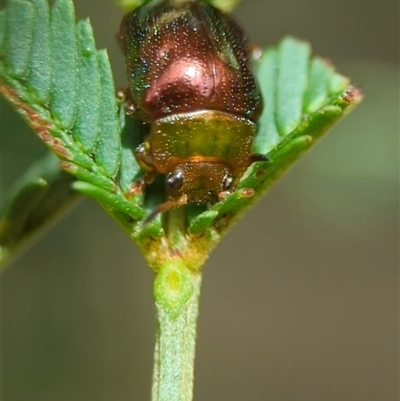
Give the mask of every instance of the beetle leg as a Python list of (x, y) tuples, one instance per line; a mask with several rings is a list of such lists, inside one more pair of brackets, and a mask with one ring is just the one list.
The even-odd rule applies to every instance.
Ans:
[(134, 195), (141, 195), (146, 184), (143, 177), (137, 181), (131, 184), (129, 190), (129, 196)]
[(131, 97), (130, 89), (128, 88), (125, 88), (117, 90), (116, 95), (119, 104), (124, 105), (126, 114), (135, 117), (137, 113), (138, 108), (136, 104), (132, 98)]
[(130, 194), (139, 195), (141, 195), (144, 189), (147, 184), (151, 184), (156, 176), (158, 175), (158, 172), (154, 170), (150, 171), (147, 171), (144, 175), (143, 177), (142, 177), (131, 185), (130, 190)]
[(151, 172), (155, 170), (156, 170), (154, 165), (152, 159), (150, 152), (150, 144), (149, 142), (145, 142), (139, 145), (138, 145), (135, 151), (136, 158), (141, 168), (145, 170), (147, 172)]
[(268, 160), (268, 159), (265, 155), (256, 153), (252, 154), (251, 154), (249, 158), (249, 165), (250, 165), (255, 162), (267, 162)]
[(158, 172), (153, 164), (150, 152), (150, 146), (149, 142), (144, 142), (138, 146), (135, 150), (136, 159), (139, 165), (145, 171), (145, 175), (131, 185), (130, 193), (138, 195), (142, 193), (144, 188), (146, 184), (152, 183), (154, 179), (158, 174)]
[(125, 112), (130, 116), (135, 117), (138, 109), (137, 108), (136, 104), (133, 100), (129, 99), (126, 103), (125, 108)]

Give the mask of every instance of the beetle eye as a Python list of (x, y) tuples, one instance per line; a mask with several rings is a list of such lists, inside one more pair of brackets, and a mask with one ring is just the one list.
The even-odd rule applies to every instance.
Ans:
[(233, 177), (229, 175), (225, 175), (225, 176), (223, 180), (223, 190), (229, 190), (233, 182)]
[(182, 187), (183, 181), (183, 176), (182, 172), (178, 170), (177, 172), (171, 173), (167, 176), (166, 184), (171, 188), (174, 190), (178, 190)]

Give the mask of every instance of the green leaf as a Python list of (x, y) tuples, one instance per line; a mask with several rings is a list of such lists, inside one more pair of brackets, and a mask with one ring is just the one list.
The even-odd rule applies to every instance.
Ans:
[[(16, 108), (50, 149), (62, 160), (60, 167), (80, 180), (75, 189), (96, 199), (119, 221), (133, 232), (138, 220), (144, 219), (146, 213), (141, 206), (141, 196), (131, 197), (130, 190), (134, 178), (141, 173), (130, 146), (135, 133), (127, 131), (123, 147), (121, 141), (121, 129), (125, 121), (124, 109), (118, 107), (110, 64), (106, 51), (96, 49), (91, 25), (88, 20), (75, 23), (73, 4), (70, 0), (57, 0), (50, 11), (46, 0), (27, 0), (23, 4), (18, 0), (12, 0), (6, 10), (0, 12), (7, 30), (2, 30), (0, 56), (0, 78), (1, 92)], [(157, 230), (153, 224), (149, 234), (157, 236), (160, 232), (160, 223)], [(21, 18), (28, 29), (21, 35), (20, 22)], [(129, 123), (129, 130), (141, 129), (138, 125)], [(21, 13), (20, 5), (25, 7)]]
[(326, 68), (328, 69), (330, 73), (328, 85), (330, 95), (335, 94), (336, 94), (345, 90), (350, 85), (350, 81), (348, 78), (336, 73), (332, 65), (326, 64)]
[(98, 59), (101, 85), (100, 112), (100, 125), (104, 134), (100, 136), (96, 151), (95, 159), (98, 164), (103, 167), (108, 176), (113, 177), (117, 174), (121, 155), (121, 142), (117, 103), (115, 95), (115, 88), (108, 56), (105, 51), (98, 52)]
[(4, 42), (6, 30), (6, 14), (5, 10), (0, 10), (0, 54), (3, 55), (4, 51)]
[(275, 103), (277, 89), (278, 59), (278, 53), (277, 49), (267, 49), (262, 56), (260, 62), (258, 69), (258, 75), (263, 78), (262, 81), (261, 90), (266, 108), (265, 106), (258, 122), (258, 132), (254, 142), (254, 149), (255, 153), (265, 154), (271, 150), (281, 139), (275, 121), (276, 108)]
[(309, 77), (309, 84), (304, 96), (303, 103), (303, 112), (309, 114), (317, 110), (324, 105), (329, 94), (329, 77), (330, 71), (326, 66), (323, 60), (319, 58), (316, 58), (311, 61)]
[(36, 17), (33, 31), (32, 50), (30, 61), (30, 70), (28, 80), (28, 84), (31, 90), (37, 97), (39, 101), (43, 104), (47, 103), (50, 98), (51, 76), (51, 56), (50, 33), (50, 16), (48, 4), (46, 0), (35, 0), (32, 2), (35, 9), (35, 14), (42, 16), (39, 20)]
[[(36, 13), (27, 13), (29, 17), (25, 25), (34, 27), (31, 46), (20, 46), (15, 43), (19, 38), (19, 31), (15, 28), (18, 17), (13, 16), (20, 9), (10, 2), (10, 9), (3, 10), (1, 15), (5, 20), (5, 25), (13, 26), (14, 31), (2, 37), (1, 62), (1, 82), (3, 95), (10, 100), (27, 120), (40, 137), (64, 161), (63, 165), (64, 169), (75, 174), (80, 179), (84, 177), (95, 185), (113, 190), (117, 187), (112, 178), (117, 174), (121, 156), (120, 120), (111, 70), (106, 52), (96, 50), (92, 30), (89, 21), (82, 21), (75, 25), (73, 5), (70, 0), (58, 0), (52, 8), (50, 21), (48, 4), (43, 0), (28, 0), (25, 10), (34, 9)], [(24, 60), (30, 58), (30, 70), (29, 79), (20, 79), (18, 72), (21, 68), (13, 60), (18, 54), (18, 59)], [(45, 55), (41, 60), (41, 47)]]
[(72, 0), (57, 0), (52, 9), (51, 18), (51, 39), (52, 61), (51, 109), (51, 112), (58, 121), (62, 128), (68, 129), (72, 128), (76, 118), (77, 104), (77, 73), (78, 69), (77, 60), (75, 17)]
[(77, 24), (77, 33), (78, 57), (79, 66), (77, 99), (78, 107), (77, 119), (73, 130), (73, 134), (76, 141), (81, 143), (84, 151), (90, 153), (94, 151), (99, 132), (100, 116), (101, 86), (97, 54), (93, 33), (89, 20), (81, 21)]
[(140, 143), (140, 135), (138, 135), (143, 127), (143, 123), (137, 120), (130, 118), (126, 118), (125, 113), (125, 109), (122, 107), (120, 111), (121, 115), (121, 125), (122, 129), (121, 138), (121, 147), (122, 145), (121, 156), (120, 183), (123, 191), (127, 193), (131, 192), (132, 188), (132, 184), (136, 182), (142, 174), (141, 170), (135, 158), (134, 151)]
[(132, 222), (143, 218), (145, 215), (144, 211), (138, 206), (126, 200), (118, 194), (116, 195), (107, 190), (105, 190), (97, 186), (88, 183), (86, 182), (78, 181), (73, 184), (73, 188), (79, 192), (83, 193), (92, 197), (97, 200), (106, 208), (112, 213), (117, 212), (124, 213), (132, 219), (130, 222)]
[(25, 1), (15, 0), (10, 0), (7, 11), (7, 17), (5, 25), (6, 32), (5, 49), (5, 57), (15, 77), (21, 78), (25, 76), (28, 70), (30, 57), (30, 50), (32, 46), (33, 34), (34, 9), (31, 3)]
[(217, 210), (210, 210), (204, 212), (193, 219), (192, 220), (190, 224), (189, 231), (192, 235), (199, 235), (205, 232), (209, 229), (211, 228), (214, 223), (215, 220), (219, 213)]
[(281, 136), (285, 136), (296, 128), (302, 120), (303, 101), (303, 97), (307, 87), (308, 79), (310, 48), (307, 43), (297, 41), (292, 38), (286, 38), (281, 43), (278, 50), (278, 66), (276, 100), (275, 104), (276, 108), (276, 125)]

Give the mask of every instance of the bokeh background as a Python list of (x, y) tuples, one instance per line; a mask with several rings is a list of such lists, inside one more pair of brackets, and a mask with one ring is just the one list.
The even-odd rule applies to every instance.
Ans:
[[(247, 400), (286, 401), (395, 401), (399, 399), (399, 337), (399, 202), (399, 4), (397, 0), (368, 1), (364, 0), (245, 0), (234, 13), (254, 41), (263, 46), (274, 44), (284, 35), (291, 34), (311, 42), (316, 53), (331, 59), (342, 73), (350, 76), (366, 93), (366, 99), (355, 112), (331, 131), (235, 228), (213, 253), (205, 269), (197, 351), (195, 401), (242, 401)], [(152, 275), (138, 250), (93, 200), (86, 199), (40, 241), (5, 271), (2, 277), (2, 393), (4, 401), (150, 401), (151, 374), (155, 323), (152, 299)], [(45, 153), (45, 148), (6, 103), (1, 104), (1, 192), (23, 172), (35, 158)], [(90, 16), (99, 45), (108, 48), (118, 86), (126, 85), (124, 62), (113, 38), (123, 13), (109, 0), (75, 0), (78, 18)]]

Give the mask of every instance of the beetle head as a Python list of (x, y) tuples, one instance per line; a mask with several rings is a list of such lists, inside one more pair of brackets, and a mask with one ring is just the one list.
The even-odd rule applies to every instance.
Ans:
[(158, 214), (189, 203), (203, 203), (209, 201), (215, 201), (223, 198), (233, 189), (235, 185), (231, 170), (226, 164), (217, 162), (191, 161), (180, 164), (171, 172), (167, 174), (166, 181), (167, 190), (169, 197), (168, 201), (158, 206), (145, 220), (145, 224), (149, 223)]
[(231, 169), (226, 164), (218, 162), (190, 161), (180, 164), (174, 170), (167, 175), (166, 184), (171, 199), (178, 199), (185, 195), (187, 196), (187, 202), (201, 203), (218, 199), (220, 194), (230, 190), (233, 184), (233, 179)]

